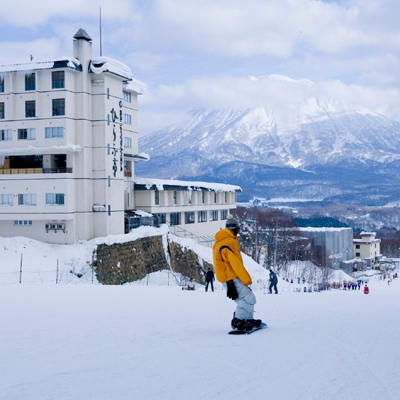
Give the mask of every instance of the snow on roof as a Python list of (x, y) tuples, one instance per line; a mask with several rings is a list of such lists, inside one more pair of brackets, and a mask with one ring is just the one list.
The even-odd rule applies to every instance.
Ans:
[(81, 152), (83, 148), (79, 145), (69, 144), (68, 145), (58, 146), (43, 147), (39, 147), (29, 146), (25, 148), (16, 148), (4, 149), (0, 149), (0, 155), (9, 155), (18, 153), (41, 154), (45, 154), (56, 150), (60, 150), (68, 152)]
[(147, 94), (147, 85), (144, 83), (136, 79), (134, 79), (130, 68), (126, 65), (118, 61), (108, 57), (96, 57), (91, 60), (90, 69), (91, 72), (98, 74), (105, 72), (109, 72), (130, 80), (125, 87), (127, 91), (130, 90), (135, 92), (139, 94)]
[(2, 65), (0, 67), (0, 72), (4, 72), (27, 71), (32, 71), (36, 70), (49, 69), (61, 67), (57, 65), (61, 62), (67, 67), (74, 69), (78, 69), (81, 65), (78, 59), (67, 57), (61, 57), (60, 59), (52, 61), (32, 62), (20, 64), (16, 64)]
[(334, 232), (340, 232), (340, 231), (352, 229), (353, 228), (345, 227), (303, 227), (299, 227), (299, 231), (308, 232), (325, 232), (329, 231)]
[(147, 161), (151, 160), (150, 159), (150, 155), (147, 153), (143, 152), (139, 152), (138, 155), (140, 157)]
[(195, 190), (199, 191), (203, 189), (216, 191), (217, 192), (232, 192), (241, 191), (242, 189), (238, 186), (226, 184), (205, 182), (186, 181), (174, 180), (168, 180), (148, 178), (135, 178), (135, 184), (140, 185), (145, 185), (147, 190), (151, 190), (154, 186), (158, 190), (167, 190), (167, 186), (179, 186), (185, 188), (189, 190)]
[(132, 80), (133, 76), (130, 68), (126, 65), (118, 61), (108, 57), (97, 57), (92, 59), (90, 65), (90, 71), (97, 74), (100, 74), (104, 72), (108, 72), (113, 73), (119, 76)]
[(144, 83), (136, 79), (132, 78), (132, 79), (126, 86), (126, 90), (128, 90), (136, 92), (138, 94), (146, 94), (147, 92), (147, 85)]

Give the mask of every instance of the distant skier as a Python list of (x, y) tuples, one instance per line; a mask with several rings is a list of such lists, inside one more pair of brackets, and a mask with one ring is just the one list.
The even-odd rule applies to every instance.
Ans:
[(190, 278), (189, 282), (187, 284), (187, 290), (191, 290), (194, 291), (195, 289), (195, 283), (194, 283), (192, 278)]
[(249, 287), (252, 283), (252, 279), (244, 266), (240, 251), (238, 236), (240, 229), (238, 222), (234, 219), (232, 215), (228, 215), (226, 223), (226, 228), (219, 231), (215, 234), (215, 243), (213, 247), (213, 259), (215, 272), (217, 280), (225, 285), (227, 289), (227, 297), (233, 299), (237, 304), (236, 310), (234, 316), (231, 322), (232, 329), (250, 331), (255, 327), (259, 327), (263, 321), (253, 319), (254, 307), (256, 303), (256, 297)]
[(365, 284), (364, 289), (364, 294), (369, 294), (369, 286), (368, 288), (367, 284)]
[(270, 283), (269, 288), (269, 293), (272, 294), (272, 288), (274, 288), (275, 295), (276, 294), (278, 294), (277, 283), (278, 283), (278, 279), (276, 274), (270, 267), (269, 270), (270, 273), (269, 278)]
[(206, 274), (205, 281), (206, 279), (206, 285), (205, 290), (207, 293), (209, 284), (211, 284), (211, 290), (214, 291), (213, 282), (215, 280), (214, 273), (211, 269), (212, 268), (208, 268), (208, 270)]

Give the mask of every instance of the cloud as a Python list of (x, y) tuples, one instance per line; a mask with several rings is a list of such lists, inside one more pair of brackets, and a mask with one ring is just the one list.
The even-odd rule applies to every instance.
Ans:
[[(153, 7), (143, 11), (147, 17), (140, 20), (140, 31), (134, 40), (137, 45), (166, 46), (176, 46), (188, 49), (233, 57), (249, 57), (259, 55), (272, 55), (276, 57), (286, 58), (294, 54), (299, 47), (306, 51), (316, 51), (328, 54), (346, 52), (358, 47), (367, 46), (381, 46), (383, 37), (388, 41), (387, 47), (399, 47), (397, 30), (390, 29), (385, 25), (386, 18), (395, 19), (385, 10), (375, 6), (368, 6), (366, 2), (350, 1), (340, 3), (309, 0), (249, 0), (245, 2), (238, 0), (215, 0), (211, 1), (185, 0), (156, 0)], [(387, 0), (391, 7), (399, 8), (393, 0)]]
[[(291, 104), (296, 107), (305, 107), (312, 102), (340, 103), (345, 111), (371, 111), (382, 114), (390, 118), (400, 120), (400, 90), (391, 88), (385, 89), (352, 84), (346, 84), (338, 80), (331, 80), (314, 83), (307, 80), (294, 80), (283, 76), (272, 75), (264, 77), (242, 77), (222, 76), (218, 77), (193, 79), (183, 84), (163, 85), (140, 99), (139, 109), (145, 111), (140, 117), (143, 122), (145, 114), (149, 115), (149, 110), (157, 110), (163, 108), (164, 114), (158, 125), (156, 113), (152, 114), (151, 129), (156, 130), (162, 128), (167, 120), (164, 115), (172, 115), (179, 110), (177, 120), (181, 119), (183, 110), (198, 109), (237, 109), (254, 108), (259, 106), (280, 107), (284, 108)], [(144, 124), (141, 133), (149, 133), (150, 126)]]
[(30, 0), (18, 0), (18, 7), (14, 1), (4, 1), (1, 6), (0, 23), (6, 25), (32, 28), (38, 25), (54, 21), (61, 17), (74, 21), (84, 18), (99, 20), (99, 10), (101, 5), (103, 15), (108, 18), (122, 20), (129, 18), (133, 13), (135, 2), (128, 0), (114, 0), (111, 2), (103, 2), (96, 0), (41, 0), (40, 3)]

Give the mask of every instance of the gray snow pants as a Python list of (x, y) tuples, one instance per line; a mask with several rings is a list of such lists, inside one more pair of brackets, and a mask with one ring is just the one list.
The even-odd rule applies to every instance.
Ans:
[(253, 312), (254, 314), (254, 306), (256, 303), (256, 298), (254, 294), (250, 288), (246, 286), (236, 277), (233, 281), (237, 290), (238, 294), (238, 299), (234, 301), (238, 304), (235, 313), (235, 317), (239, 319), (254, 319)]

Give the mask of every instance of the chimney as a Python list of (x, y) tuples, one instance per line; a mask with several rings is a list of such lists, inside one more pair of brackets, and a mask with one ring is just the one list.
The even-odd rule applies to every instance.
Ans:
[(92, 40), (85, 30), (81, 28), (74, 36), (73, 49), (73, 57), (79, 60), (82, 66), (83, 72), (88, 70), (89, 63), (92, 57)]

